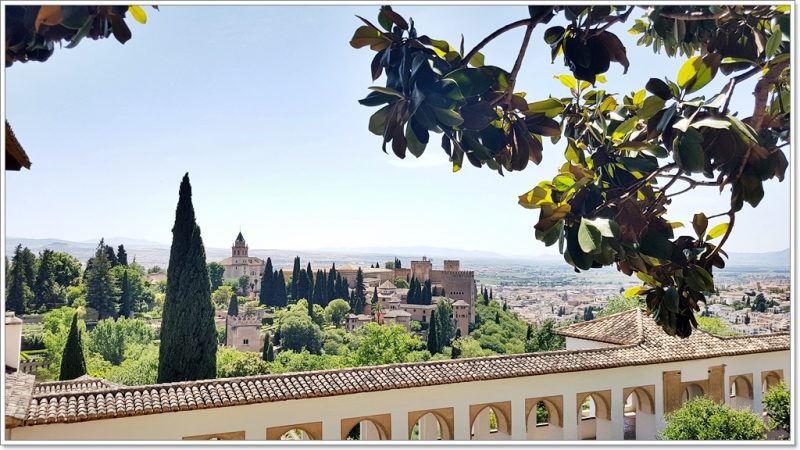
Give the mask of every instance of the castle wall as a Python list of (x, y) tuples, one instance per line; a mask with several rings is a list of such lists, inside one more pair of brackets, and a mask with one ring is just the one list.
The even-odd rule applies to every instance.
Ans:
[(240, 351), (255, 352), (261, 352), (263, 348), (262, 343), (262, 338), (260, 333), (261, 323), (261, 318), (257, 317), (253, 318), (249, 317), (228, 317), (226, 324), (226, 346), (233, 347)]

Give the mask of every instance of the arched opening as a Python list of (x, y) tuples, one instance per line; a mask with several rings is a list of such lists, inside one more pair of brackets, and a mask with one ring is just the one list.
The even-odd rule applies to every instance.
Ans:
[(312, 440), (309, 434), (304, 430), (300, 428), (293, 428), (286, 431), (280, 436), (280, 440), (285, 441), (293, 441), (308, 440)]
[(771, 388), (781, 383), (782, 379), (781, 375), (774, 371), (766, 372), (766, 375), (762, 375), (763, 379), (762, 386), (762, 394), (764, 394)]
[(563, 440), (563, 431), (559, 409), (549, 400), (541, 399), (531, 409), (528, 415), (527, 422), (527, 436), (528, 440)]
[(479, 411), (472, 423), (470, 432), (471, 440), (506, 440), (510, 439), (511, 433), (510, 427), (508, 421), (503, 412), (496, 408), (487, 406)]
[(412, 427), (409, 439), (412, 440), (429, 441), (438, 440), (445, 440), (449, 439), (450, 431), (447, 426), (447, 422), (436, 414), (432, 412), (428, 412), (419, 418)]
[(623, 435), (625, 440), (651, 440), (655, 438), (655, 426), (654, 403), (651, 395), (645, 388), (635, 388), (626, 396), (623, 408), (624, 419), (623, 426)]
[(753, 405), (753, 390), (751, 381), (745, 376), (741, 375), (731, 377), (729, 403), (732, 408), (737, 409), (752, 409)]
[(705, 394), (704, 389), (699, 385), (695, 383), (689, 383), (684, 389), (682, 395), (682, 404), (694, 398), (702, 396)]
[(610, 438), (610, 409), (608, 404), (604, 397), (595, 391), (586, 395), (580, 400), (578, 411), (578, 438), (581, 440), (606, 440)]
[(356, 423), (349, 431), (345, 440), (360, 440), (364, 441), (385, 440), (389, 439), (382, 427), (376, 423), (369, 419), (365, 419)]

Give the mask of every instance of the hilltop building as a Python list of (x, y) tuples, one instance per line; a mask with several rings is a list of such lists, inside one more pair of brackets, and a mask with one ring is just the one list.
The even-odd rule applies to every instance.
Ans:
[(240, 351), (251, 352), (258, 352), (262, 351), (263, 347), (262, 337), (260, 332), (262, 324), (263, 310), (255, 309), (243, 315), (235, 316), (226, 315), (226, 341), (225, 345), (229, 347), (233, 347)]
[[(655, 440), (666, 424), (664, 417), (695, 396), (706, 395), (718, 403), (762, 413), (762, 398), (767, 389), (791, 377), (790, 333), (722, 338), (697, 330), (687, 339), (668, 335), (638, 309), (562, 328), (559, 333), (567, 337), (567, 351), (560, 351), (412, 363), (123, 387), (91, 376), (69, 381), (35, 383), (35, 376), (15, 371), (6, 351), (5, 404), (6, 441), (244, 440), (346, 440), (355, 433), (360, 440)], [(6, 326), (6, 342), (21, 340), (21, 327)], [(536, 414), (539, 407), (547, 411), (547, 415)]]
[(241, 232), (240, 231), (232, 247), (232, 256), (219, 262), (225, 269), (223, 277), (227, 279), (239, 278), (244, 275), (249, 276), (252, 292), (260, 292), (260, 284), (266, 264), (264, 260), (253, 256), (249, 256), (249, 248)]

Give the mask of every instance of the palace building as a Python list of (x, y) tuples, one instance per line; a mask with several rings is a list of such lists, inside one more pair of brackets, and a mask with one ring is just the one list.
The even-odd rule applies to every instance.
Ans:
[(249, 256), (249, 248), (241, 232), (240, 231), (232, 247), (232, 256), (219, 262), (225, 269), (223, 277), (229, 279), (239, 278), (244, 275), (249, 276), (252, 292), (260, 292), (260, 284), (266, 264), (264, 260), (253, 256)]
[[(276, 440), (283, 439), (344, 440), (530, 440), (655, 440), (665, 425), (664, 416), (692, 398), (703, 394), (720, 404), (763, 412), (762, 397), (768, 388), (791, 378), (790, 333), (720, 338), (696, 329), (688, 339), (669, 336), (640, 310), (636, 309), (558, 329), (567, 339), (567, 350), (412, 363), (123, 387), (89, 376), (70, 381), (36, 383), (34, 376), (14, 370), (13, 354), (6, 352), (5, 401), (6, 441), (87, 441)], [(13, 316), (6, 316), (6, 343), (22, 339)]]

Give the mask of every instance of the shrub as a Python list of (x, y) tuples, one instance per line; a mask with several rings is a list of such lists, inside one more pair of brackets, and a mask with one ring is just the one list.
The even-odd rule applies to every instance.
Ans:
[(790, 433), (790, 417), (791, 399), (790, 394), (783, 382), (768, 390), (763, 399), (764, 408), (769, 419), (770, 428), (784, 430)]
[(761, 419), (755, 414), (748, 410), (735, 410), (726, 405), (719, 405), (707, 397), (698, 397), (687, 402), (680, 408), (665, 417), (667, 425), (661, 434), (661, 439), (672, 440), (765, 440), (767, 428)]

